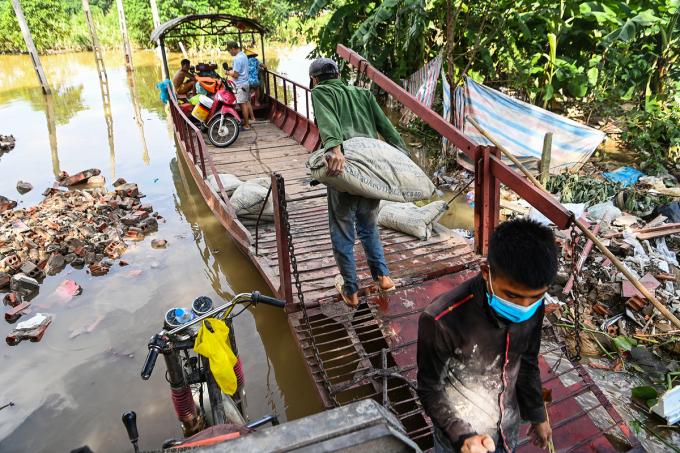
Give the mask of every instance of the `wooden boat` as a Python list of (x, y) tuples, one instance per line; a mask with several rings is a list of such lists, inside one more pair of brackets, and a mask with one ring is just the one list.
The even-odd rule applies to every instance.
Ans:
[[(370, 291), (370, 277), (360, 245), (356, 249), (362, 299), (358, 310), (351, 310), (340, 301), (333, 281), (337, 271), (330, 244), (324, 186), (310, 187), (305, 163), (309, 152), (321, 145), (310, 107), (310, 89), (271, 71), (265, 71), (266, 121), (255, 124), (252, 131), (243, 132), (232, 146), (220, 149), (209, 145), (200, 130), (183, 114), (174, 97), (170, 96), (169, 108), (180, 154), (210, 209), (259, 271), (273, 293), (286, 301), (289, 324), (322, 402), (329, 408), (368, 398), (375, 399), (396, 414), (410, 436), (425, 451), (432, 446), (431, 422), (423, 411), (415, 391), (417, 324), (418, 315), (435, 297), (476, 274), (491, 233), (498, 220), (498, 195), (500, 182), (506, 184), (560, 226), (566, 226), (571, 214), (554, 200), (541, 193), (496, 158), (498, 152), (494, 148), (477, 146), (349, 49), (339, 45), (338, 54), (411, 110), (474, 159), (476, 202), (474, 243), (444, 228), (438, 228), (431, 239), (423, 241), (395, 231), (380, 230), (386, 256), (398, 289), (386, 297)], [(580, 363), (570, 363), (562, 346), (543, 347), (540, 365), (544, 387), (552, 389), (553, 401), (548, 409), (554, 430), (555, 447), (561, 452), (610, 452), (641, 448), (638, 440)], [(238, 219), (220, 182), (214, 187), (206, 178), (227, 172), (245, 180), (270, 176), (274, 206), (274, 222)], [(161, 44), (169, 36), (182, 36), (177, 24), (192, 23), (192, 34), (198, 29), (212, 30), (200, 21), (213, 20), (212, 27), (236, 26), (238, 36), (259, 30), (246, 28), (246, 19), (223, 15), (197, 15), (158, 27), (153, 38)], [(540, 451), (527, 442), (525, 426), (519, 452)], [(605, 423), (596, 424), (591, 416), (596, 411), (604, 412)], [(578, 402), (587, 393), (591, 398), (587, 407)]]

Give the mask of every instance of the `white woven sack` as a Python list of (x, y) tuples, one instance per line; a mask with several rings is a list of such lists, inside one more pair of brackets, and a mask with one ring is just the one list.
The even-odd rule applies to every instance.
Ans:
[(435, 201), (422, 207), (419, 207), (412, 203), (402, 203), (386, 202), (384, 201), (380, 203), (378, 219), (379, 225), (417, 237), (422, 240), (428, 240), (431, 236), (434, 223), (439, 220), (445, 211), (446, 201)]
[[(247, 181), (238, 186), (230, 198), (230, 201), (235, 210), (238, 217), (250, 219), (257, 219), (261, 210), (270, 185), (270, 178), (263, 177)], [(262, 214), (262, 220), (273, 220), (274, 210), (271, 193)]]
[[(243, 183), (239, 178), (232, 174), (228, 174), (220, 173), (219, 176), (223, 187), (227, 195), (227, 196), (231, 196), (237, 187)], [(215, 192), (219, 193), (219, 188), (217, 184), (217, 179), (214, 174), (210, 174), (207, 179), (209, 183), (215, 191)]]
[(308, 160), (307, 165), (314, 179), (339, 191), (368, 198), (401, 202), (417, 201), (430, 198), (434, 193), (436, 189), (428, 176), (407, 155), (381, 140), (362, 137), (356, 137), (343, 142), (343, 149), (346, 160), (343, 172), (338, 176), (326, 176), (327, 163), (324, 156), (325, 150), (321, 149), (312, 153)]

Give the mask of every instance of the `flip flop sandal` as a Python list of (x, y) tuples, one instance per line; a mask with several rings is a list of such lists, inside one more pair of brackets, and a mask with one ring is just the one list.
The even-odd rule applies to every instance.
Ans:
[(380, 283), (379, 281), (375, 281), (375, 285), (377, 289), (380, 294), (384, 294), (392, 292), (396, 290), (396, 284), (393, 284), (393, 286), (389, 288), (385, 289), (381, 288)]
[(353, 304), (349, 298), (345, 295), (344, 290), (344, 280), (341, 275), (336, 275), (335, 280), (335, 287), (338, 291), (341, 296), (343, 301), (348, 307), (353, 308), (358, 308), (359, 302), (357, 304)]

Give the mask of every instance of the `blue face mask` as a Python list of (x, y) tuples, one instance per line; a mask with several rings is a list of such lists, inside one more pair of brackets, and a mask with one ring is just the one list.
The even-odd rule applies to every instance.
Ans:
[(487, 293), (487, 300), (492, 309), (500, 316), (514, 323), (518, 323), (523, 322), (531, 318), (536, 312), (543, 302), (543, 296), (538, 300), (529, 306), (525, 307), (505, 300), (495, 295), (493, 289), (491, 281), (491, 274), (489, 271), (489, 285), (491, 289), (491, 293)]

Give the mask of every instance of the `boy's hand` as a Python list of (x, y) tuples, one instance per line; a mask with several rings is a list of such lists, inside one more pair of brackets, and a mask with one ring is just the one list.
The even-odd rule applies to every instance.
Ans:
[(533, 444), (534, 445), (544, 449), (548, 448), (548, 445), (552, 438), (552, 430), (548, 421), (544, 421), (544, 422), (536, 424), (532, 424), (528, 432), (528, 434)]
[(341, 151), (341, 147), (339, 145), (332, 148), (325, 153), (325, 158), (327, 162), (327, 176), (337, 176), (341, 174), (344, 168), (345, 161), (345, 157)]
[(483, 434), (485, 435), (476, 435), (465, 439), (461, 448), (461, 453), (486, 453), (495, 451), (496, 448), (493, 439), (489, 435)]

